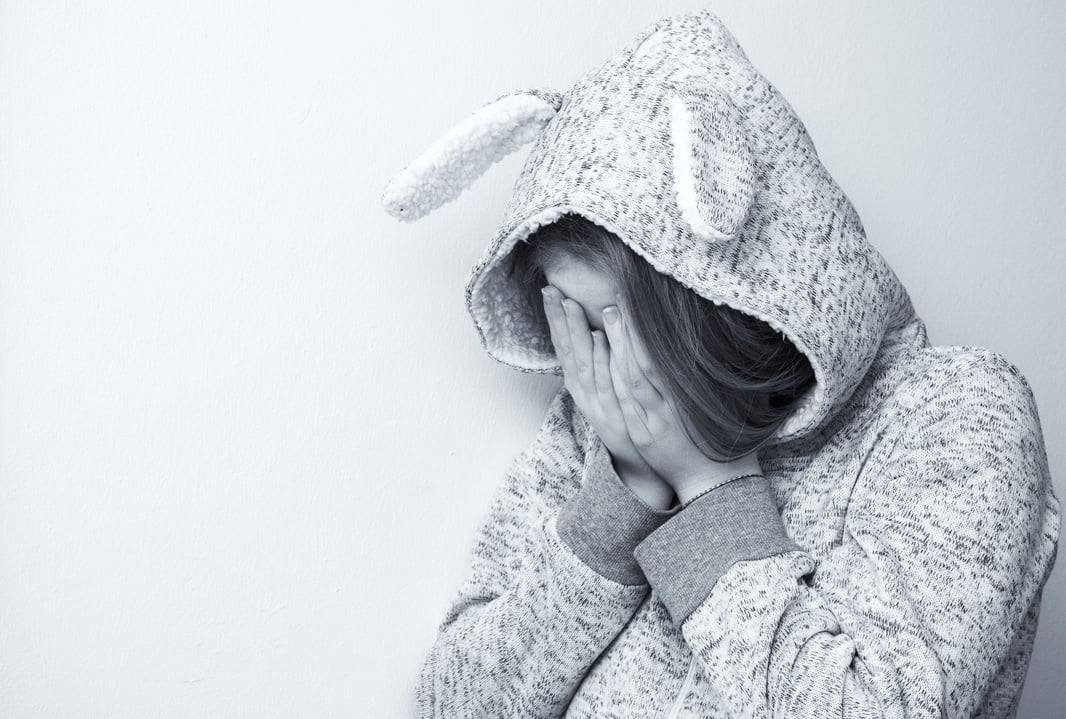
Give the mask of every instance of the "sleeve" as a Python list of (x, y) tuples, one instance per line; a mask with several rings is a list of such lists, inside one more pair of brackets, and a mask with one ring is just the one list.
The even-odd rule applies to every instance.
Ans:
[(511, 464), (476, 535), (472, 553), (472, 571), (447, 610), (434, 643), (421, 668), (415, 699), (420, 717), (561, 717), (589, 668), (631, 618), (650, 589), (632, 554), (633, 546), (680, 508), (662, 511), (651, 508), (623, 484), (614, 471), (603, 443), (589, 430), (592, 451), (584, 451), (574, 424), (583, 421), (564, 388), (555, 398), (535, 442)]
[(1029, 616), (1038, 614), (1042, 590), (1056, 558), (1061, 508), (1051, 484), (1036, 405), (1028, 384), (1014, 366), (1003, 360), (981, 363), (944, 381), (935, 394), (901, 413), (883, 452), (862, 470), (847, 506), (841, 543), (819, 559), (789, 541), (766, 479), (707, 494), (653, 532), (635, 549), (636, 557), (717, 693), (735, 716), (776, 718), (969, 717), (982, 710), (982, 702), (1001, 670), (1021, 674), (1010, 678), (1019, 692), (1029, 658), (1014, 663), (1010, 656)]

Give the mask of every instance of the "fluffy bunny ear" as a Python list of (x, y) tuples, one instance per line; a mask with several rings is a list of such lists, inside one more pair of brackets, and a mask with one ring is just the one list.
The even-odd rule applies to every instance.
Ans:
[(381, 198), (386, 211), (395, 218), (406, 221), (417, 220), (457, 197), (492, 165), (535, 138), (561, 107), (564, 94), (551, 90), (532, 89), (508, 93), (484, 105), (438, 139), (415, 160), (389, 181)]
[(694, 234), (709, 242), (727, 241), (735, 238), (742, 228), (754, 199), (754, 157), (746, 136), (746, 123), (741, 113), (727, 96), (720, 91), (707, 87), (670, 97), (670, 131), (673, 147), (673, 168), (677, 202), (683, 218)]

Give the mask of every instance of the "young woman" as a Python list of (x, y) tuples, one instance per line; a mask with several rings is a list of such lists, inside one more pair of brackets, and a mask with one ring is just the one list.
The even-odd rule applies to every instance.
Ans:
[[(792, 409), (792, 402), (814, 384), (813, 370), (805, 357), (781, 334), (766, 323), (724, 305), (716, 305), (655, 270), (614, 235), (581, 216), (569, 214), (533, 233), (512, 251), (512, 274), (527, 291), (543, 296), (528, 299), (532, 306), (543, 303), (544, 317), (565, 377), (564, 386), (604, 443), (620, 480), (651, 506), (667, 509), (675, 497), (686, 505), (705, 484), (730, 475), (759, 474), (756, 451), (773, 437)], [(627, 306), (625, 321), (618, 306), (621, 297), (640, 298)], [(652, 458), (671, 484), (651, 468), (644, 455), (658, 455)], [(686, 426), (687, 417), (698, 423), (695, 429)], [(630, 425), (637, 437), (638, 448), (630, 434)]]
[(467, 284), (467, 304), (489, 356), (524, 372), (562, 372), (563, 382), (533, 443), (512, 462), (474, 541), (472, 571), (445, 614), (417, 685), (417, 705), (422, 717), (1007, 717), (1015, 714), (1035, 635), (1042, 591), (1055, 560), (1061, 508), (1052, 488), (1035, 399), (1020, 371), (999, 353), (979, 347), (933, 347), (903, 285), (869, 241), (855, 208), (821, 163), (806, 129), (782, 95), (755, 69), (719, 18), (704, 11), (663, 19), (565, 91), (520, 90), (493, 100), (447, 133), (387, 185), (382, 202), (398, 219), (415, 220), (455, 197), (494, 162), (530, 140), (534, 142), (502, 222)]

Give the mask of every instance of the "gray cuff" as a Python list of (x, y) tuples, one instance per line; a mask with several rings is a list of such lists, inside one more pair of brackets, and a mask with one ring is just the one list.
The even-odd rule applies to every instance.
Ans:
[(707, 597), (720, 577), (737, 561), (765, 558), (801, 548), (787, 536), (768, 478), (753, 477), (729, 482), (697, 499), (646, 537), (634, 550), (634, 556), (657, 595), (666, 607), (675, 625), (679, 628), (687, 618)]
[(653, 531), (681, 510), (680, 504), (668, 510), (657, 510), (648, 505), (622, 482), (611, 463), (610, 453), (597, 437), (585, 464), (581, 488), (560, 508), (556, 523), (557, 533), (579, 558), (598, 573), (622, 585), (642, 585), (648, 581), (633, 555), (633, 549)]

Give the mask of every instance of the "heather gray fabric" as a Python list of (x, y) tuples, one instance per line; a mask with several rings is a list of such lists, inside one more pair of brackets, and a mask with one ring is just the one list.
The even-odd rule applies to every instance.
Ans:
[(622, 584), (647, 584), (647, 579), (633, 554), (634, 548), (653, 530), (681, 510), (679, 505), (667, 510), (657, 510), (649, 506), (622, 483), (614, 471), (606, 446), (601, 441), (594, 444), (586, 454), (581, 487), (572, 499), (561, 509), (557, 522), (558, 535), (569, 545), (596, 571)]
[[(654, 266), (705, 297), (757, 316), (786, 334), (811, 361), (818, 383), (779, 434), (785, 439), (814, 431), (837, 411), (864, 376), (886, 332), (915, 321), (907, 293), (880, 254), (866, 240), (863, 226), (852, 204), (821, 163), (805, 127), (782, 96), (749, 63), (732, 35), (707, 12), (666, 19), (641, 35), (624, 50), (581, 78), (565, 95), (559, 111), (535, 139), (500, 225), (467, 284), (468, 306), (488, 353), (498, 360), (525, 371), (559, 371), (547, 328), (507, 276), (506, 257), (517, 242), (566, 211), (576, 212), (611, 230)], [(677, 202), (669, 100), (703, 98), (701, 107), (735, 110), (708, 114), (700, 128), (726, 124), (742, 134), (753, 166), (755, 191), (738, 235), (732, 240), (712, 242), (693, 234)], [(703, 162), (710, 186), (722, 182), (714, 172), (738, 164), (731, 155), (720, 162)]]
[(1043, 588), (1056, 560), (1061, 512), (1050, 478), (1036, 399), (1019, 369), (992, 349), (933, 345), (900, 281), (868, 239), (855, 208), (822, 164), (807, 130), (784, 98), (749, 62), (736, 40), (713, 13), (701, 11), (663, 19), (564, 91), (543, 88), (510, 93), (486, 104), (395, 177), (382, 195), (386, 209), (399, 219), (415, 220), (460, 194), (488, 165), (525, 142), (533, 142), (506, 211), (466, 287), (468, 307), (489, 355), (525, 372), (561, 372), (546, 327), (506, 275), (507, 256), (533, 229), (572, 211), (610, 229), (656, 268), (703, 296), (759, 317), (786, 334), (813, 364), (818, 382), (759, 458), (765, 479), (731, 482), (666, 513), (644, 506), (615, 474), (602, 442), (564, 388), (557, 394), (533, 443), (510, 465), (474, 538), (471, 572), (446, 611), (415, 688), (421, 717), (1010, 717), (1015, 715), (1035, 636)]
[[(707, 502), (700, 498), (687, 507), (667, 528), (654, 527), (634, 548), (636, 560), (666, 605), (670, 615), (681, 620), (688, 617), (705, 599), (709, 590), (734, 562), (769, 557), (799, 548), (788, 536), (781, 521), (768, 480), (762, 476), (732, 481), (711, 492), (714, 496)], [(738, 513), (738, 507), (751, 510)]]

